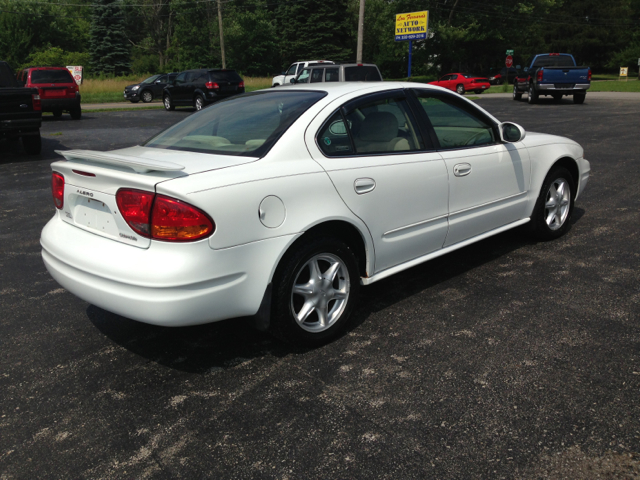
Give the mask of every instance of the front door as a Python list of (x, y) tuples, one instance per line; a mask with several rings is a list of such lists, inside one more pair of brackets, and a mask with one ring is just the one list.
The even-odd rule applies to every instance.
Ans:
[(414, 90), (420, 105), (428, 118), (427, 122), (438, 146), (438, 151), (445, 161), (449, 178), (449, 232), (444, 246), (449, 246), (526, 217), (527, 194), (530, 180), (530, 163), (528, 154), (521, 144), (504, 144), (500, 141), (496, 124), (488, 115), (462, 99), (450, 94), (435, 93), (424, 90)]
[(318, 129), (308, 128), (307, 144), (314, 158), (324, 167), (345, 203), (367, 226), (373, 239), (375, 251), (375, 273), (379, 272), (441, 248), (447, 234), (447, 212), (448, 190), (446, 166), (439, 154), (426, 146), (410, 110), (403, 90), (368, 95), (347, 103)]

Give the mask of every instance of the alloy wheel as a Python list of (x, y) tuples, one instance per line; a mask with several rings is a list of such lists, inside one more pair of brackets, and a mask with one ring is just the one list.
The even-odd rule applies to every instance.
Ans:
[(350, 289), (350, 280), (347, 266), (338, 256), (327, 253), (312, 256), (296, 273), (291, 293), (291, 311), (297, 324), (303, 329), (309, 332), (318, 333), (331, 328), (340, 318), (347, 306)]
[(563, 178), (558, 178), (552, 182), (546, 195), (544, 215), (547, 226), (552, 230), (558, 230), (563, 226), (569, 214), (571, 193), (569, 183)]

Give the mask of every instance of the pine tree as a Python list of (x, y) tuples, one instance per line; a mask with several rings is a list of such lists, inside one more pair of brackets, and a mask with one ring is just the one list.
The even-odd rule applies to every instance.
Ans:
[(90, 32), (90, 49), (92, 64), (92, 68), (95, 73), (101, 73), (113, 75), (118, 75), (128, 72), (130, 68), (130, 53), (125, 31), (125, 18), (121, 0), (95, 0)]

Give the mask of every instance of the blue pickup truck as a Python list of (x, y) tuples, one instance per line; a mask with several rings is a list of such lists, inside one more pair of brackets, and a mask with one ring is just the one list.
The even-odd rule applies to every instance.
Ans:
[(584, 66), (577, 66), (574, 58), (571, 54), (557, 53), (535, 55), (514, 81), (513, 100), (521, 100), (524, 91), (528, 94), (527, 100), (530, 105), (537, 102), (540, 95), (552, 96), (555, 102), (560, 102), (563, 96), (573, 96), (573, 103), (578, 104), (584, 103), (586, 92), (590, 87), (591, 77), (591, 68)]

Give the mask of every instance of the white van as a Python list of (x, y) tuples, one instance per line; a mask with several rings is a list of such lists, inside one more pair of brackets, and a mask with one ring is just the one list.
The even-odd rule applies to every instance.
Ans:
[(301, 72), (303, 68), (310, 66), (318, 66), (326, 64), (334, 64), (334, 61), (322, 60), (313, 60), (309, 61), (302, 61), (296, 62), (291, 65), (286, 72), (282, 72), (282, 74), (277, 76), (273, 77), (272, 83), (272, 87), (284, 85), (289, 85), (292, 78), (296, 78), (297, 75)]

